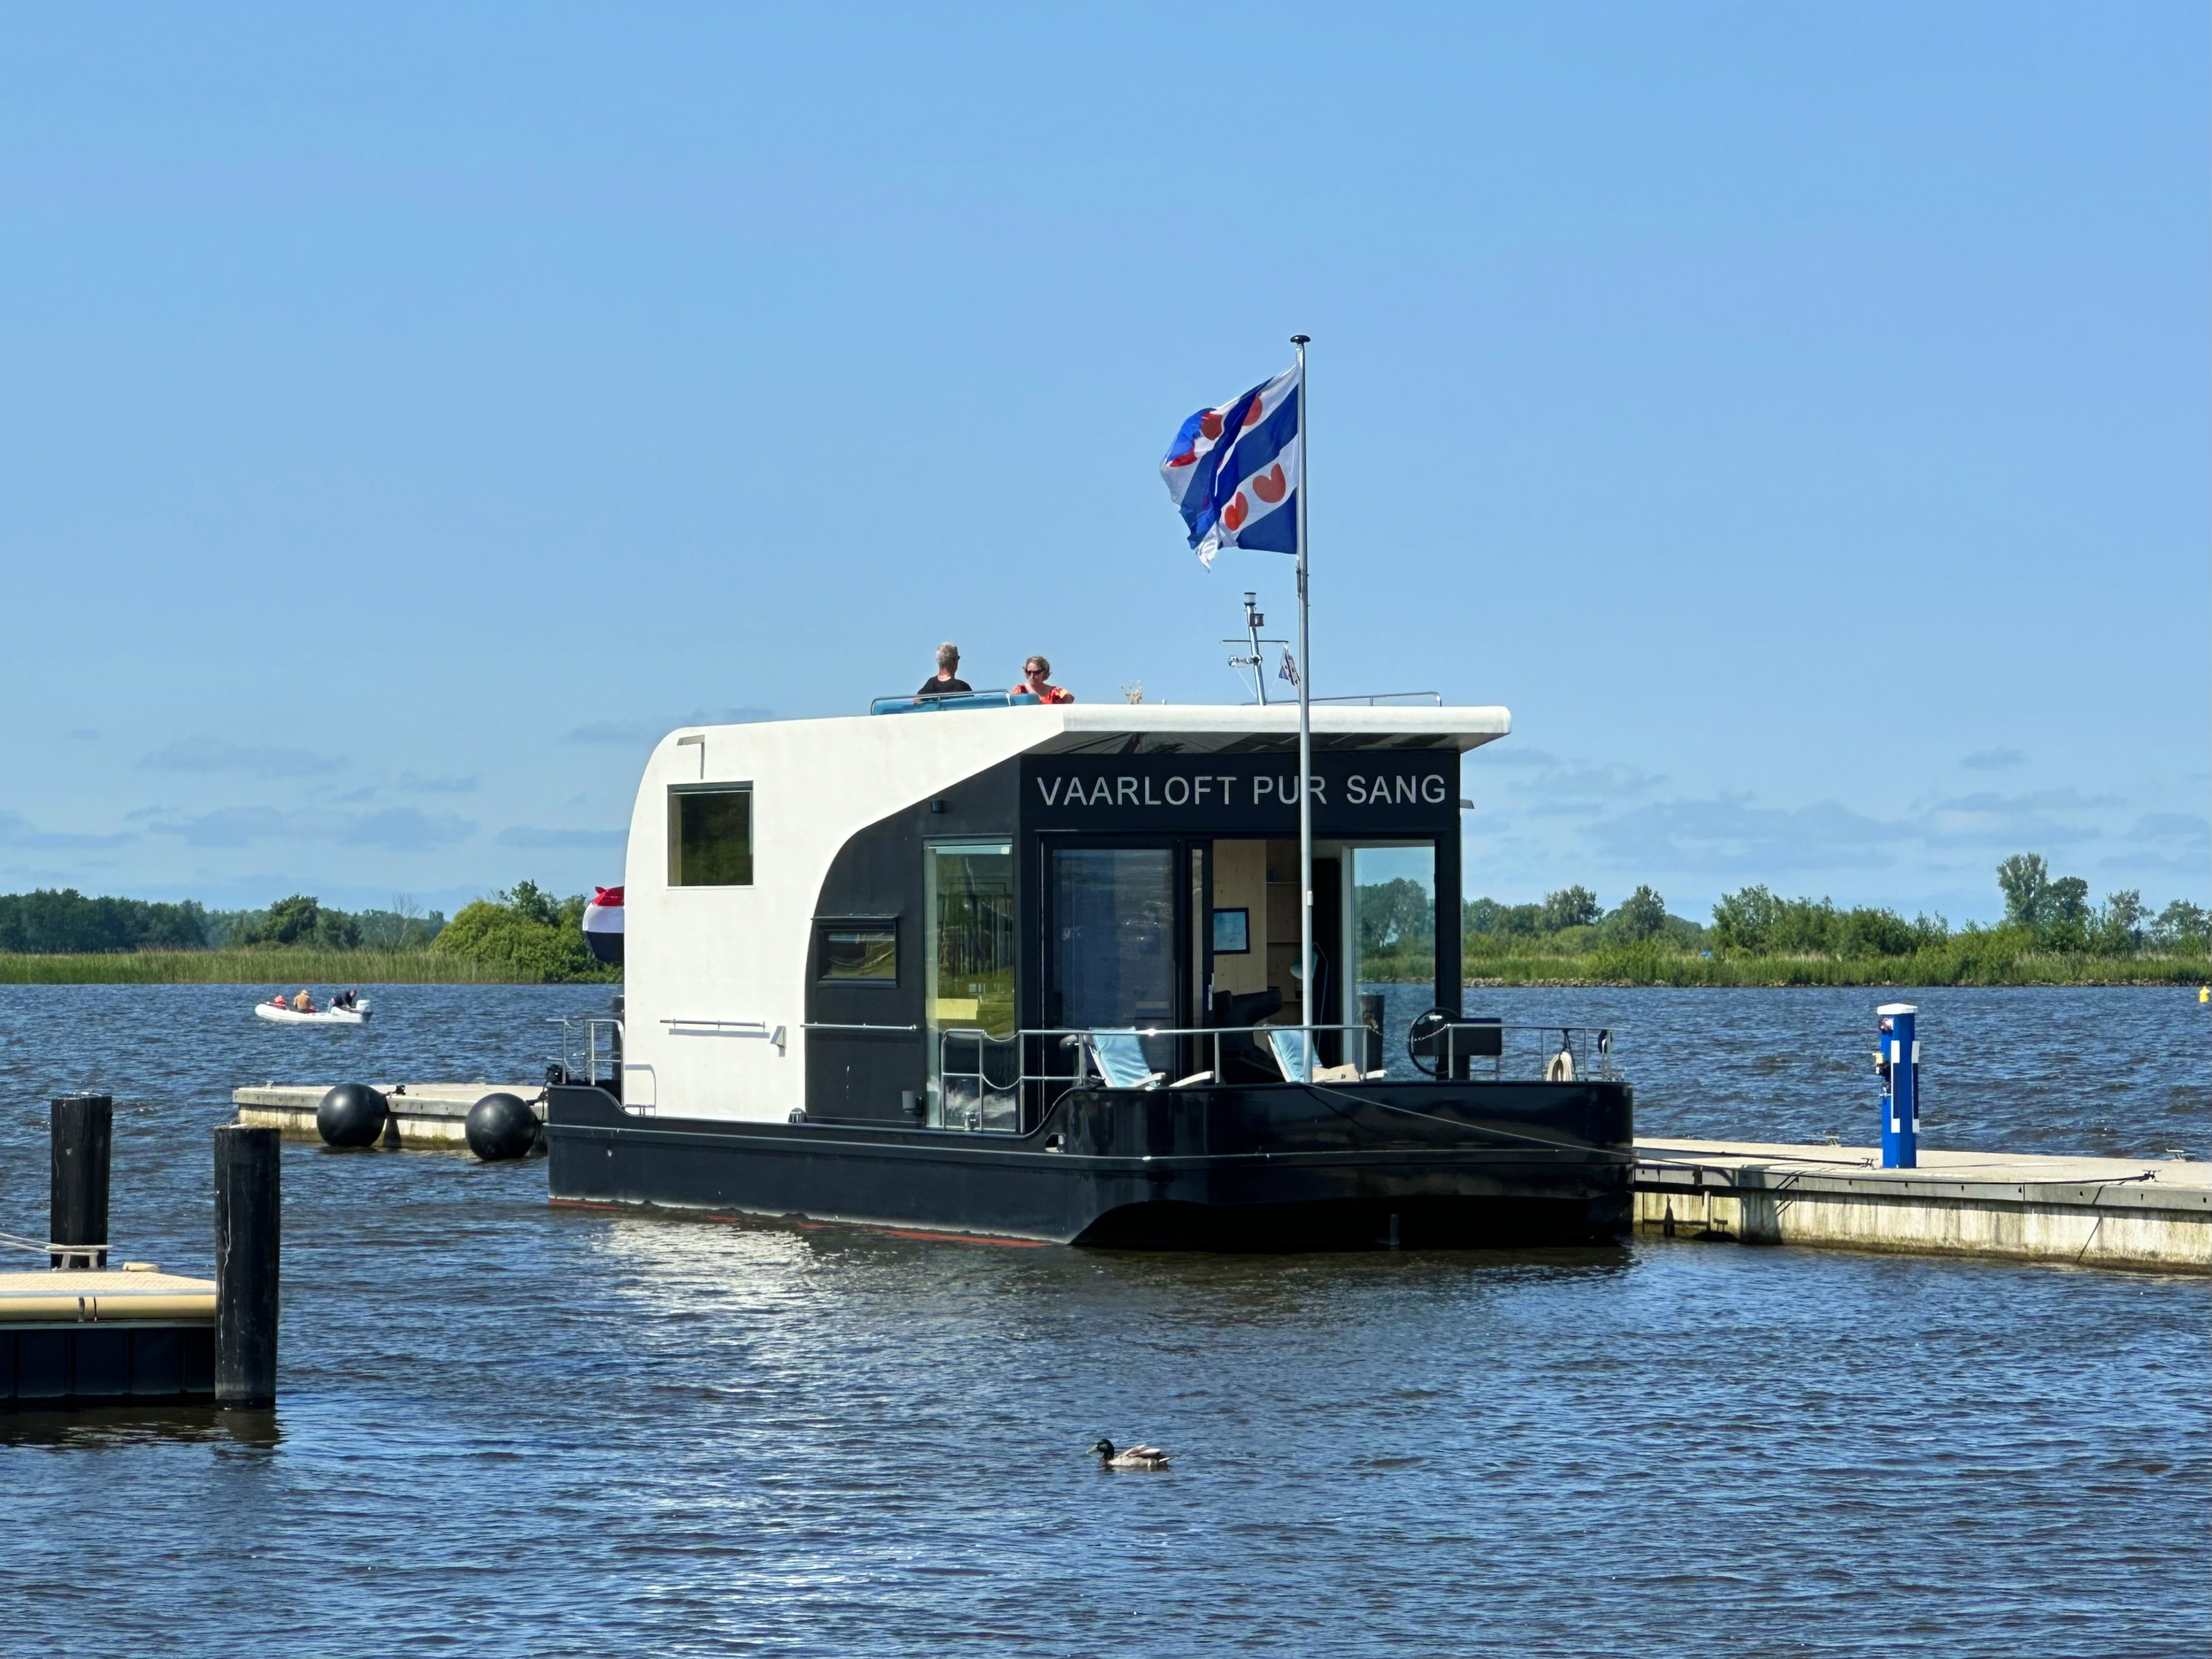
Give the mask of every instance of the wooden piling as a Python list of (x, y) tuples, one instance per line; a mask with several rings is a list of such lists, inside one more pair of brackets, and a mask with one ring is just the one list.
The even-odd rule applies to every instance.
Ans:
[(280, 1210), (280, 1134), (274, 1128), (226, 1125), (214, 1130), (217, 1294), (214, 1391), (218, 1405), (245, 1408), (268, 1407), (275, 1402), (278, 1344)]
[(96, 1269), (106, 1267), (112, 1127), (112, 1099), (107, 1095), (82, 1094), (56, 1098), (51, 1102), (51, 1166), (49, 1243), (58, 1246), (84, 1246), (82, 1249), (57, 1248), (50, 1253), (50, 1268)]

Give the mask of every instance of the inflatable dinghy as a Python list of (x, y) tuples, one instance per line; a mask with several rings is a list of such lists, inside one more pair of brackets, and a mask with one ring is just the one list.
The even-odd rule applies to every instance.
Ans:
[(323, 1008), (312, 1012), (303, 1012), (272, 1002), (257, 1003), (254, 1010), (257, 1017), (276, 1023), (337, 1025), (357, 1025), (365, 1023), (371, 1012), (369, 1002), (365, 998), (353, 1008)]

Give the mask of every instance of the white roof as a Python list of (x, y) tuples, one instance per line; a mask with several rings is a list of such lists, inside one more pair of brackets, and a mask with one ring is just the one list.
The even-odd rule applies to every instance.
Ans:
[[(1033, 752), (1051, 752), (1082, 747), (1095, 740), (1120, 736), (1155, 737), (1193, 749), (1225, 748), (1252, 737), (1296, 738), (1299, 711), (1294, 703), (1265, 706), (1100, 703), (1055, 705), (1043, 711), (1058, 717), (1062, 726), (1056, 738), (1033, 745)], [(1510, 711), (1501, 706), (1458, 707), (1325, 704), (1312, 708), (1313, 735), (1331, 747), (1429, 748), (1453, 747), (1463, 752), (1510, 733)]]
[[(676, 729), (695, 742), (701, 733), (748, 748), (778, 728), (810, 727), (825, 741), (907, 748), (920, 741), (932, 747), (949, 742), (962, 751), (987, 751), (999, 756), (1119, 749), (1144, 751), (1212, 751), (1294, 747), (1299, 714), (1295, 703), (1264, 706), (1102, 703), (902, 712)], [(1511, 733), (1510, 711), (1501, 706), (1440, 707), (1324, 703), (1311, 710), (1316, 745), (1325, 749), (1455, 749), (1463, 753)], [(841, 727), (834, 741), (824, 727)]]

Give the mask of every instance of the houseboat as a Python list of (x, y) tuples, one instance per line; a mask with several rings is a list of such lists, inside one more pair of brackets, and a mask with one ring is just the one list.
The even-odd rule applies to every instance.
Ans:
[[(996, 695), (881, 700), (867, 716), (699, 727), (669, 733), (647, 762), (631, 819), (622, 895), (626, 987), (614, 1063), (557, 1072), (546, 1102), (553, 1202), (765, 1216), (1094, 1246), (1262, 1250), (1605, 1240), (1628, 1225), (1633, 1094), (1614, 1066), (1609, 1033), (1558, 1026), (1522, 1029), (1462, 1012), (1462, 757), (1510, 731), (1503, 708), (1317, 704), (1311, 710), (1314, 953), (1302, 963), (1295, 707), (1048, 703)], [(1305, 972), (1314, 974), (1311, 1025), (1300, 1025)]]

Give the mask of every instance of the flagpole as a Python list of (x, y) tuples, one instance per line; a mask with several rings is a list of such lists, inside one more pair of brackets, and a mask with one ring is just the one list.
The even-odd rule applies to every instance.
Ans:
[(1301, 973), (1303, 1083), (1312, 1083), (1315, 1055), (1313, 845), (1310, 789), (1312, 772), (1310, 713), (1311, 673), (1309, 649), (1308, 541), (1308, 491), (1310, 439), (1306, 403), (1306, 348), (1310, 337), (1301, 334), (1290, 337), (1297, 351), (1299, 465), (1295, 530), (1296, 549), (1296, 581), (1299, 606), (1299, 818), (1301, 874)]

